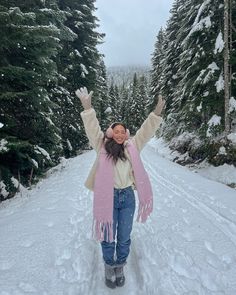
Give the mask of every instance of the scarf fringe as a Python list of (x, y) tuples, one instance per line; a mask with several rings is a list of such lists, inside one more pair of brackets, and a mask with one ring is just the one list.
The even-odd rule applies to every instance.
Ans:
[(92, 233), (93, 231), (93, 237), (97, 240), (101, 242), (101, 241), (105, 241), (110, 243), (114, 241), (113, 236), (113, 221), (109, 222), (100, 221), (95, 219), (93, 221), (93, 228)]
[(148, 217), (151, 213), (153, 209), (153, 201), (152, 199), (150, 200), (144, 204), (139, 203), (138, 215), (137, 216), (137, 221), (143, 223), (147, 220)]

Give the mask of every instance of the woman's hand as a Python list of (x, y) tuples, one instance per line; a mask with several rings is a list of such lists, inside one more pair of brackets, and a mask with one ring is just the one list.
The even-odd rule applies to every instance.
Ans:
[(158, 102), (154, 110), (154, 113), (158, 116), (160, 116), (165, 105), (165, 100), (163, 100), (162, 95), (159, 95), (158, 98)]
[(82, 87), (82, 88), (76, 90), (75, 95), (76, 93), (76, 95), (80, 100), (85, 111), (86, 110), (87, 110), (91, 108), (91, 99), (93, 92), (92, 90), (88, 95), (87, 87), (86, 89), (86, 87)]

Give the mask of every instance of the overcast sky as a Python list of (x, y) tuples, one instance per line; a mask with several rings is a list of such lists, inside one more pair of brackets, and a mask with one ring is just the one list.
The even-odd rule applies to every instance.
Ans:
[(106, 66), (129, 65), (150, 65), (151, 54), (153, 53), (157, 34), (161, 26), (164, 27), (170, 15), (169, 12), (172, 6), (173, 0), (97, 0), (95, 6), (98, 8), (96, 14), (100, 21), (100, 26), (99, 31), (106, 34), (103, 45), (99, 46), (99, 51), (105, 54), (105, 62)]

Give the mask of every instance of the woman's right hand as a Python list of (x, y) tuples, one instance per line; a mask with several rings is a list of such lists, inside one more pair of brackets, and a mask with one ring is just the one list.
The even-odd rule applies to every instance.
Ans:
[(85, 111), (86, 110), (87, 110), (91, 108), (91, 99), (93, 92), (92, 90), (89, 94), (86, 87), (82, 87), (82, 88), (76, 90), (75, 95), (76, 93), (76, 95), (80, 100)]

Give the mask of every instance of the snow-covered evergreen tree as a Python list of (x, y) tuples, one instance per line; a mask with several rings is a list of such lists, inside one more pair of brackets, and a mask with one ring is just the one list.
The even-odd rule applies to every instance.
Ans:
[(0, 25), (1, 29), (0, 44), (1, 59), (0, 64), (0, 180), (0, 191), (1, 199), (13, 196), (18, 187), (15, 183), (31, 184), (34, 175), (42, 173), (49, 167), (58, 163), (59, 156), (63, 155), (68, 156), (75, 155), (77, 150), (87, 143), (80, 116), (82, 109), (79, 99), (75, 96), (74, 92), (78, 87), (87, 86), (89, 90), (97, 90), (93, 101), (97, 108), (97, 113), (101, 114), (101, 100), (105, 100), (106, 92), (106, 86), (105, 67), (96, 45), (101, 41), (102, 35), (96, 32), (97, 20), (93, 13), (95, 9), (94, 0), (74, 1), (65, 1), (51, 0), (39, 1), (33, 0), (29, 2), (12, 0), (8, 1), (2, 0), (0, 4)]
[(107, 78), (107, 74), (105, 65), (103, 60), (103, 56), (101, 56), (99, 65), (97, 73), (97, 77), (96, 91), (95, 95), (97, 95), (96, 99), (95, 104), (93, 103), (94, 106), (97, 111), (97, 116), (101, 127), (104, 132), (109, 124), (109, 104), (108, 106), (109, 101), (108, 97), (109, 97), (108, 91)]
[[(224, 8), (224, 0), (219, 0), (215, 1), (211, 0), (189, 0), (185, 1), (179, 0), (175, 0), (171, 12), (172, 14), (167, 24), (163, 40), (161, 42), (162, 31), (159, 33), (152, 61), (153, 62), (152, 75), (152, 90), (154, 95), (156, 90), (162, 93), (166, 100), (166, 119), (163, 125), (164, 130), (163, 134), (170, 143), (173, 148), (177, 148), (183, 153), (188, 152), (193, 159), (203, 159), (207, 157), (213, 161), (216, 157), (218, 150), (223, 143), (220, 139), (224, 134), (224, 91), (223, 64), (224, 44), (223, 40)], [(234, 52), (234, 40), (231, 48), (232, 78), (231, 96), (233, 96), (234, 90), (234, 64), (233, 60)], [(224, 156), (225, 161), (232, 162), (231, 156)], [(235, 22), (235, 14), (232, 13), (232, 26)], [(232, 12), (235, 10), (234, 5), (236, 1), (232, 1)], [(231, 98), (231, 105), (234, 105), (234, 99)], [(176, 140), (177, 136), (181, 136), (181, 140)], [(233, 40), (235, 32), (232, 32)]]
[[(28, 12), (26, 7), (24, 1), (15, 1), (6, 2), (2, 1), (0, 8), (0, 24), (1, 28), (0, 45), (1, 58), (0, 65), (0, 120), (3, 126), (0, 130), (1, 142), (4, 141), (4, 148), (0, 150), (1, 176), (6, 185), (6, 190), (14, 192), (11, 177), (15, 177), (20, 181), (27, 184), (31, 182), (33, 173), (36, 169), (39, 172), (51, 165), (56, 161), (61, 149), (59, 131), (52, 121), (52, 109), (54, 105), (50, 99), (48, 93), (48, 84), (52, 81), (56, 80), (56, 66), (53, 60), (59, 49), (59, 31), (53, 24), (41, 25), (35, 12)], [(35, 5), (32, 1), (31, 6)]]
[[(181, 108), (180, 113), (181, 121), (185, 123), (186, 129), (191, 132), (198, 129), (198, 134), (202, 137), (214, 136), (218, 133), (223, 130), (223, 126), (224, 102), (222, 98), (224, 89), (223, 80), (223, 49), (224, 47), (222, 35), (222, 22), (218, 21), (223, 18), (223, 7), (221, 1), (203, 1), (201, 5), (195, 6), (199, 9), (192, 9), (193, 22), (188, 33), (183, 41), (183, 52), (181, 58), (180, 68), (185, 74), (178, 87), (183, 90), (180, 96), (181, 102)], [(214, 125), (208, 123), (215, 116), (221, 117), (220, 124)]]
[(59, 74), (59, 84), (54, 93), (54, 99), (60, 107), (60, 113), (59, 111), (62, 133), (64, 150), (67, 156), (74, 155), (87, 141), (84, 131), (80, 113), (82, 109), (81, 103), (74, 93), (77, 88), (85, 86), (90, 90), (94, 90), (93, 101), (93, 105), (96, 109), (99, 118), (101, 113), (100, 96), (101, 92), (100, 88), (104, 86), (103, 78), (99, 76), (101, 73), (101, 57), (96, 47), (101, 41), (103, 35), (96, 31), (97, 25), (97, 19), (94, 15), (95, 8), (94, 4), (95, 0), (61, 0), (58, 7), (66, 14), (67, 18), (65, 24), (68, 28), (77, 37), (73, 38), (64, 38), (61, 40), (62, 48), (57, 58)]
[(164, 30), (161, 28), (157, 36), (157, 39), (154, 47), (154, 51), (152, 59), (151, 80), (151, 94), (153, 98), (153, 99), (150, 100), (150, 105), (149, 103), (148, 108), (149, 110), (153, 110), (157, 102), (157, 98), (160, 93), (161, 95), (161, 87), (163, 86), (164, 70), (165, 52), (164, 48), (165, 34)]

